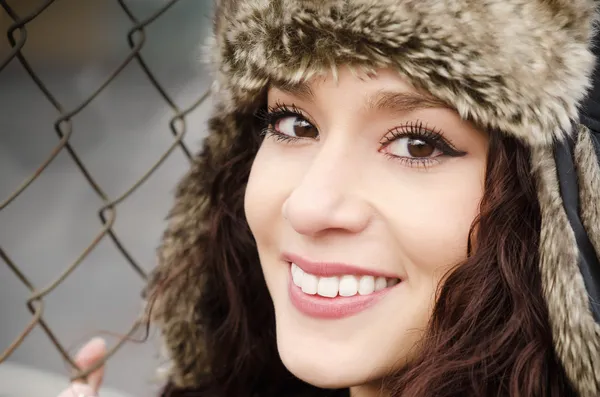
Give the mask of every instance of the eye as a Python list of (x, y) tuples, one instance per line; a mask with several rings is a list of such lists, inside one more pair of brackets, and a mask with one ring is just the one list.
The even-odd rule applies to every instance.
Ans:
[(316, 139), (318, 136), (318, 130), (310, 122), (298, 115), (291, 115), (282, 117), (274, 121), (273, 128), (279, 133), (295, 138), (307, 138)]
[(385, 151), (389, 154), (399, 157), (408, 158), (428, 158), (437, 157), (444, 154), (441, 150), (437, 148), (435, 144), (423, 138), (414, 138), (406, 136), (404, 137), (400, 137), (388, 144)]
[(448, 140), (444, 138), (442, 132), (424, 126), (422, 122), (416, 121), (390, 130), (387, 135), (383, 138), (380, 151), (390, 158), (401, 161), (410, 166), (426, 166), (437, 163), (444, 157), (461, 157), (468, 153), (456, 149)]

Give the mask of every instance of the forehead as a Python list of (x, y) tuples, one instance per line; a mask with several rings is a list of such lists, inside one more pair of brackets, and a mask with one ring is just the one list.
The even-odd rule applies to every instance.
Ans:
[(424, 108), (451, 108), (449, 104), (421, 90), (416, 89), (406, 82), (400, 75), (389, 70), (381, 70), (369, 75), (358, 75), (347, 69), (342, 69), (339, 74), (315, 77), (309, 80), (293, 83), (272, 84), (270, 92), (274, 94), (282, 93), (307, 102), (318, 102), (322, 100), (326, 101), (334, 97), (351, 98), (355, 102), (360, 102), (369, 110), (409, 111)]

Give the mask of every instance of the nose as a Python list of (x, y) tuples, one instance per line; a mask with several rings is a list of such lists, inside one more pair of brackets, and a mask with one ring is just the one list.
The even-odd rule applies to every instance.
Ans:
[(358, 233), (365, 229), (369, 223), (372, 215), (372, 206), (361, 196), (361, 177), (355, 166), (340, 153), (332, 155), (322, 150), (313, 160), (300, 182), (292, 191), (284, 203), (282, 208), (283, 216), (297, 233), (313, 237), (330, 231), (335, 230), (351, 233)]

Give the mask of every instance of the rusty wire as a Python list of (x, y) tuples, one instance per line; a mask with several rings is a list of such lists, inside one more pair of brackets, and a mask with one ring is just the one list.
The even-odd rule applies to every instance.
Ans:
[[(169, 0), (145, 20), (138, 20), (123, 0), (116, 1), (133, 25), (127, 36), (130, 52), (103, 83), (75, 108), (70, 110), (64, 108), (36, 73), (22, 52), (27, 42), (27, 24), (38, 17), (57, 0), (44, 0), (34, 11), (27, 15), (18, 15), (8, 4), (6, 0), (0, 0), (0, 12), (5, 12), (12, 21), (6, 32), (11, 49), (6, 57), (0, 60), (0, 73), (11, 62), (18, 61), (58, 114), (53, 128), (60, 139), (37, 169), (6, 198), (0, 197), (0, 212), (4, 209), (22, 194), (44, 171), (55, 159), (60, 152), (66, 151), (103, 203), (98, 210), (100, 221), (100, 230), (80, 255), (46, 286), (37, 286), (33, 284), (15, 262), (10, 258), (5, 249), (0, 246), (0, 258), (30, 292), (26, 304), (32, 316), (30, 322), (5, 350), (0, 352), (0, 364), (4, 361), (17, 349), (36, 326), (40, 326), (62, 356), (74, 369), (78, 369), (72, 358), (44, 319), (44, 298), (59, 286), (82, 262), (104, 238), (110, 238), (135, 272), (144, 279), (148, 276), (128, 251), (113, 229), (116, 218), (116, 206), (125, 200), (148, 179), (178, 147), (190, 161), (192, 156), (183, 141), (186, 131), (186, 116), (204, 102), (209, 96), (208, 90), (190, 106), (186, 108), (180, 108), (166, 92), (152, 72), (140, 53), (144, 45), (146, 38), (144, 29), (159, 18), (180, 0)], [(71, 145), (70, 140), (74, 133), (71, 119), (85, 108), (135, 59), (147, 78), (173, 112), (169, 125), (170, 132), (173, 136), (173, 142), (146, 172), (137, 181), (118, 197), (110, 198), (96, 181)], [(104, 361), (112, 356), (120, 347), (139, 327), (141, 321), (137, 320), (132, 326), (130, 331), (109, 351)], [(98, 363), (92, 368), (75, 373), (71, 379), (84, 377), (102, 364)]]

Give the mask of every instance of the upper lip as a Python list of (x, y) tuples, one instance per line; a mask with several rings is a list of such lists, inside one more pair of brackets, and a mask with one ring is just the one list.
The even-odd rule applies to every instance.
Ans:
[(368, 275), (376, 277), (399, 278), (397, 275), (365, 268), (359, 266), (337, 262), (331, 262), (313, 261), (303, 258), (298, 255), (290, 253), (284, 253), (282, 258), (286, 261), (295, 264), (304, 271), (311, 274), (323, 277), (339, 276), (344, 275)]

